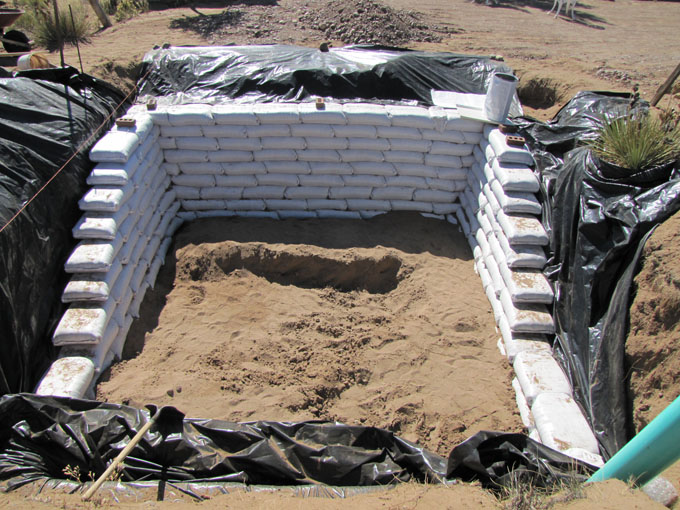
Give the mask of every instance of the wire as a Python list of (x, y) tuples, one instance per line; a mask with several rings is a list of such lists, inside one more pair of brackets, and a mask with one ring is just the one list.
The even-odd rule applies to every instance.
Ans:
[[(117, 113), (121, 107), (137, 89), (137, 84), (133, 88), (115, 108), (90, 135), (86, 140), (82, 142), (72, 155), (67, 160), (50, 178), (0, 229), (1, 234), (33, 201), (65, 168), (82, 150), (110, 119), (113, 115)], [(145, 79), (151, 71), (152, 67), (150, 67), (146, 73), (139, 81)]]

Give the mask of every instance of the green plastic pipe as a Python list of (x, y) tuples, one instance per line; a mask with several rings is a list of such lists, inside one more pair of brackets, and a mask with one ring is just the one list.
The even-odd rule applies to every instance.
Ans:
[(626, 481), (632, 480), (635, 484), (642, 486), (657, 476), (668, 467), (680, 458), (680, 397), (678, 397), (661, 413), (620, 450), (601, 468), (591, 476), (588, 482), (594, 482), (614, 478)]

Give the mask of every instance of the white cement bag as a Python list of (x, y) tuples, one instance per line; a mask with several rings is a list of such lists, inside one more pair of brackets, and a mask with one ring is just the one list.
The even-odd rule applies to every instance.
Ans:
[[(466, 237), (471, 237), (471, 228), (467, 217), (466, 216), (463, 208), (460, 208), (455, 211), (456, 218), (457, 218)], [(470, 248), (473, 248), (472, 244)]]
[(418, 177), (426, 177), (435, 178), (437, 177), (437, 173), (435, 168), (427, 166), (423, 164), (413, 164), (395, 163), (394, 166), (397, 172), (397, 175), (413, 176)]
[(384, 177), (379, 175), (343, 175), (342, 178), (346, 186), (355, 187), (386, 187), (386, 181)]
[(215, 186), (216, 181), (214, 175), (202, 175), (180, 174), (180, 175), (172, 177), (172, 183), (179, 186), (184, 186), (200, 188), (211, 187)]
[(205, 211), (196, 211), (195, 214), (196, 219), (207, 218), (224, 218), (235, 217), (236, 215), (235, 211), (221, 210), (209, 210)]
[(550, 352), (542, 351), (526, 351), (518, 353), (513, 364), (514, 369), (523, 392), (529, 404), (533, 405), (535, 398), (542, 393), (561, 393), (570, 395), (572, 391), (568, 380), (561, 368)]
[(465, 139), (462, 132), (455, 130), (446, 131), (430, 130), (420, 130), (422, 135), (423, 139), (434, 141), (440, 141), (452, 143), (465, 143)]
[(198, 162), (205, 162), (209, 160), (209, 156), (212, 156), (217, 153), (205, 151), (170, 149), (164, 149), (164, 158), (166, 162), (175, 163)]
[(415, 189), (410, 187), (403, 187), (390, 186), (382, 188), (377, 188), (373, 189), (371, 196), (372, 199), (381, 200), (412, 200)]
[(361, 211), (390, 211), (392, 208), (391, 203), (387, 200), (359, 199), (347, 199), (348, 210)]
[(227, 186), (219, 186), (218, 186), (200, 189), (200, 198), (207, 200), (225, 200), (227, 199), (234, 200), (242, 198), (244, 189), (243, 187)]
[(219, 124), (212, 126), (201, 126), (201, 131), (204, 136), (218, 138), (234, 138), (245, 139), (247, 136), (246, 126), (242, 125), (225, 125)]
[(159, 235), (159, 232), (157, 232), (157, 228), (161, 221), (163, 215), (161, 211), (155, 210), (151, 220), (146, 227), (144, 234), (149, 239), (155, 235)]
[(283, 186), (258, 186), (256, 187), (244, 188), (243, 193), (243, 199), (282, 199), (287, 189), (299, 189), (297, 188), (287, 188)]
[[(430, 152), (432, 141), (428, 140), (424, 140), (389, 138), (392, 150), (426, 153)], [(396, 129), (407, 129), (405, 128), (393, 128)]]
[(506, 264), (501, 262), (499, 265), (501, 275), (514, 303), (540, 303), (548, 305), (552, 304), (554, 296), (552, 289), (545, 276), (540, 271), (524, 270), (510, 270)]
[(386, 126), (390, 126), (391, 121), (385, 108), (383, 105), (361, 103), (359, 104), (347, 103), (343, 105), (343, 109), (348, 124), (353, 125)]
[(552, 350), (546, 336), (541, 334), (517, 333), (511, 332), (507, 319), (504, 315), (498, 322), (498, 327), (501, 332), (503, 342), (505, 347), (506, 355), (510, 363), (514, 363), (514, 360), (520, 352), (528, 351), (532, 352), (543, 351), (550, 355)]
[(264, 137), (260, 138), (262, 149), (285, 149), (302, 150), (306, 148), (306, 143), (305, 138), (299, 137), (292, 137), (288, 136), (284, 137)]
[(496, 159), (491, 162), (490, 167), (495, 177), (499, 182), (505, 191), (515, 191), (531, 193), (535, 193), (539, 191), (539, 184), (538, 179), (531, 169), (521, 164), (509, 163), (502, 163)]
[(344, 186), (342, 187), (330, 187), (329, 192), (329, 198), (334, 199), (369, 199), (373, 188), (369, 186)]
[(425, 157), (423, 153), (417, 152), (411, 152), (395, 150), (384, 152), (384, 157), (385, 161), (393, 163), (410, 164), (423, 164)]
[(417, 189), (414, 194), (413, 200), (417, 201), (443, 203), (451, 203), (456, 200), (458, 195), (455, 193), (437, 190), (429, 190)]
[(540, 203), (534, 194), (514, 191), (505, 191), (499, 181), (495, 179), (490, 184), (492, 191), (501, 207), (505, 213), (515, 213), (535, 215), (540, 215), (542, 211)]
[(182, 200), (181, 205), (184, 210), (189, 211), (212, 210), (225, 208), (225, 201), (213, 199), (214, 200)]
[(261, 186), (282, 186), (286, 187), (293, 186), (298, 186), (300, 183), (298, 176), (294, 174), (281, 174), (269, 173), (271, 174), (257, 175), (257, 184)]
[(267, 173), (267, 169), (263, 163), (259, 162), (233, 162), (231, 163), (223, 163), (222, 166), (225, 175), (258, 175)]
[(169, 235), (168, 231), (171, 224), (176, 217), (176, 215), (182, 205), (179, 201), (175, 201), (165, 213), (157, 230), (164, 235)]
[[(140, 262), (141, 256), (148, 244), (148, 238), (146, 234), (142, 233), (134, 247), (130, 255), (128, 265), (131, 266), (136, 266)], [(118, 298), (119, 302), (121, 300)]]
[(278, 220), (279, 218), (277, 213), (273, 211), (235, 211), (236, 216), (246, 218), (265, 219)]
[[(475, 239), (482, 250), (483, 255), (485, 258), (490, 257), (491, 253), (490, 246), (488, 242), (488, 237), (484, 232), (482, 228), (472, 232)], [(498, 274), (500, 278), (500, 271)], [(501, 282), (503, 281), (499, 280)]]
[(99, 187), (90, 189), (78, 202), (79, 207), (82, 211), (105, 212), (114, 213), (119, 210), (130, 197), (135, 189), (134, 184), (130, 183), (121, 188), (115, 187)]
[(393, 164), (389, 163), (363, 162), (355, 162), (351, 164), (353, 169), (354, 174), (359, 175), (388, 176), (392, 176), (396, 175), (396, 169)]
[(341, 162), (341, 157), (338, 151), (334, 150), (308, 149), (303, 151), (297, 151), (297, 158), (301, 161), (315, 162), (332, 163), (337, 163)]
[(532, 412), (542, 443), (549, 447), (562, 452), (576, 448), (582, 449), (592, 454), (599, 454), (598, 443), (588, 423), (577, 404), (570, 395), (562, 393), (545, 393), (537, 395), (532, 406)]
[(320, 209), (316, 211), (318, 218), (323, 219), (341, 219), (345, 220), (350, 219), (361, 220), (361, 214), (356, 211), (328, 210)]
[[(307, 209), (312, 210), (319, 212), (323, 210), (347, 210), (347, 204), (345, 200), (317, 199), (307, 199)], [(323, 217), (320, 213), (318, 217)]]
[(517, 163), (531, 166), (535, 163), (531, 154), (526, 147), (526, 145), (521, 148), (508, 145), (506, 141), (506, 135), (495, 129), (489, 133), (488, 140), (494, 151), (498, 160), (507, 163)]
[(299, 187), (290, 187), (285, 189), (285, 197), (289, 199), (324, 199), (328, 197), (329, 187), (317, 187), (301, 186)]
[(211, 125), (216, 123), (212, 115), (212, 107), (209, 105), (195, 104), (187, 104), (183, 105), (173, 105), (167, 108), (167, 118), (171, 125), (176, 126)]
[(157, 211), (164, 212), (176, 201), (176, 193), (172, 190), (165, 191), (157, 207)]
[(169, 149), (167, 150), (177, 149), (176, 143), (175, 142), (175, 138), (160, 137), (157, 142), (159, 147), (162, 149)]
[(329, 124), (333, 125), (340, 124), (347, 124), (347, 120), (343, 111), (343, 106), (339, 104), (327, 103), (324, 105), (324, 109), (317, 109), (315, 103), (300, 103), (299, 108), (300, 119), (306, 124)]
[(278, 210), (277, 213), (281, 220), (288, 219), (308, 219), (317, 218), (317, 214), (313, 211), (295, 210)]
[(388, 140), (383, 138), (348, 138), (349, 146), (349, 150), (358, 150), (381, 151), (390, 151), (390, 144)]
[(325, 131), (325, 125), (323, 134), (311, 135), (309, 136), (334, 136), (338, 138), (377, 138), (377, 130), (375, 126), (371, 125), (349, 125), (345, 126), (337, 125), (332, 127), (331, 132), (332, 134), (328, 135)]
[(337, 151), (340, 155), (343, 162), (353, 163), (354, 162), (382, 162), (384, 159), (383, 153), (379, 151), (359, 150), (351, 150), (343, 150)]
[[(145, 260), (140, 260), (136, 267), (130, 282), (130, 286), (133, 292), (137, 292), (139, 289), (147, 273), (148, 268), (148, 264)], [(127, 308), (125, 308), (125, 312), (127, 312)], [(129, 308), (129, 302), (128, 305)]]
[(253, 109), (260, 124), (295, 124), (300, 123), (300, 118), (298, 112), (298, 103), (267, 103), (265, 104), (257, 104), (253, 105)]
[(399, 126), (423, 129), (434, 129), (436, 126), (434, 120), (431, 118), (430, 113), (427, 109), (421, 107), (393, 105), (387, 105), (386, 109), (391, 119), (393, 126)]
[(269, 174), (307, 174), (311, 173), (310, 165), (306, 162), (298, 161), (267, 161), (265, 164), (266, 169)]
[(128, 312), (130, 316), (136, 319), (140, 317), (139, 311), (144, 298), (146, 293), (149, 288), (149, 284), (145, 280), (138, 291), (134, 296), (131, 302), (129, 307)]
[(428, 185), (426, 179), (422, 177), (408, 176), (386, 176), (386, 182), (387, 186), (409, 187), (423, 189), (427, 189)]
[(198, 200), (200, 197), (200, 188), (192, 186), (186, 186), (176, 185), (172, 187), (176, 193), (178, 199), (183, 200)]
[[(256, 186), (259, 184), (279, 184), (277, 183), (267, 182), (261, 181), (253, 175), (220, 175), (215, 177), (216, 186), (226, 188), (239, 188)], [(267, 177), (266, 174), (258, 177)], [(297, 178), (295, 178), (295, 182), (297, 183)]]
[(139, 151), (136, 151), (125, 164), (119, 163), (98, 163), (88, 177), (86, 183), (91, 186), (105, 185), (112, 186), (125, 186), (137, 169), (142, 161), (143, 157), (139, 157)]
[(173, 219), (170, 223), (170, 224), (166, 233), (167, 236), (172, 237), (176, 232), (183, 224), (185, 220), (185, 218), (179, 217), (179, 211), (178, 213), (178, 217), (173, 218)]
[(157, 253), (161, 243), (161, 235), (154, 235), (147, 244), (141, 256), (141, 260), (145, 261), (150, 265)]
[(105, 213), (87, 213), (82, 216), (72, 230), (73, 237), (80, 240), (85, 239), (93, 239), (110, 240), (114, 239), (118, 232), (119, 226), (127, 217), (130, 211), (127, 204), (112, 215)]
[[(439, 215), (450, 215), (457, 212), (460, 208), (460, 204), (456, 203), (432, 203), (432, 213)], [(455, 195), (458, 197), (458, 194)]]
[(271, 211), (276, 211), (280, 213), (287, 210), (298, 211), (303, 211), (307, 209), (307, 200), (275, 199), (265, 199), (266, 208)]
[(487, 158), (483, 151), (481, 149), (479, 145), (475, 145), (473, 149), (473, 156), (478, 164), (479, 164), (480, 168), (482, 168), (488, 163)]
[[(158, 274), (164, 262), (163, 258), (157, 256), (152, 262), (149, 267), (148, 271), (137, 292), (137, 294), (145, 292), (145, 289), (150, 287), (155, 284)], [(131, 309), (134, 304), (134, 300), (131, 307)]]
[(212, 115), (216, 124), (224, 125), (245, 126), (255, 126), (259, 123), (254, 111), (253, 105), (245, 104), (232, 104), (230, 105), (225, 104), (221, 105), (214, 105), (212, 108)]
[(177, 214), (177, 219), (183, 221), (181, 222), (186, 222), (193, 221), (197, 217), (195, 212), (189, 211), (179, 211)]
[[(423, 137), (421, 132), (419, 129), (406, 127), (378, 126), (377, 131), (377, 136), (381, 138), (392, 139), (396, 139), (396, 143), (408, 140), (412, 140), (423, 141)], [(400, 149), (403, 150), (411, 150), (409, 149)]]
[(314, 150), (332, 150), (347, 149), (349, 146), (349, 139), (342, 137), (335, 137), (331, 138), (327, 137), (307, 137), (305, 140), (307, 149)]
[[(312, 124), (302, 124), (300, 125), (291, 125), (290, 128), (292, 136), (301, 137), (336, 137), (334, 129), (330, 125)], [(346, 135), (336, 135), (339, 136), (348, 136)]]
[(500, 299), (511, 330), (514, 332), (525, 333), (537, 333), (554, 334), (554, 326), (552, 317), (545, 305), (537, 304), (513, 304), (510, 294), (505, 288), (501, 292)]
[(459, 156), (443, 155), (425, 154), (425, 164), (429, 166), (437, 167), (452, 168), (463, 168), (462, 162)]
[[(250, 151), (234, 150), (220, 150), (207, 153), (209, 161), (223, 163), (235, 163), (250, 162), (254, 159), (254, 153)], [(260, 155), (261, 151), (255, 153)]]
[(502, 210), (496, 216), (498, 222), (511, 245), (532, 245), (545, 246), (549, 244), (549, 238), (543, 226), (534, 216), (526, 215), (507, 215)]
[(84, 304), (72, 305), (63, 315), (53, 335), (52, 340), (53, 345), (58, 346), (77, 344), (95, 344), (101, 341), (105, 331), (106, 327), (115, 307), (115, 301), (111, 299), (101, 304)]
[(178, 150), (186, 150), (213, 151), (218, 150), (219, 146), (216, 138), (212, 138), (200, 136), (201, 137), (175, 137), (175, 143)]
[(542, 269), (545, 265), (547, 261), (543, 248), (539, 246), (523, 245), (511, 246), (502, 232), (494, 231), (505, 257), (506, 262), (510, 268)]
[(135, 227), (130, 233), (126, 242), (122, 246), (117, 256), (118, 260), (124, 265), (129, 263), (131, 254), (138, 241), (142, 235), (142, 232)]
[(435, 190), (443, 191), (448, 192), (458, 192), (466, 190), (466, 182), (461, 180), (435, 179), (431, 178), (427, 178), (426, 183), (428, 188)]
[(433, 168), (436, 173), (435, 177), (442, 179), (446, 179), (466, 182), (468, 174), (468, 169), (464, 168), (447, 168), (435, 167)]
[(188, 137), (200, 137), (204, 136), (204, 133), (199, 125), (187, 125), (183, 126), (160, 126), (160, 133), (161, 137), (169, 138)]
[(175, 163), (164, 163), (160, 165), (160, 170), (167, 174), (166, 175), (170, 176), (179, 175), (180, 171), (179, 164)]
[(179, 166), (181, 173), (187, 174), (198, 175), (218, 175), (222, 173), (222, 165), (219, 163), (203, 162), (193, 163), (180, 163)]
[(131, 127), (123, 127), (115, 125), (112, 127), (111, 131), (131, 132), (137, 135), (140, 141), (144, 142), (147, 137), (152, 133), (155, 127), (152, 118), (147, 114), (138, 114), (129, 116), (134, 118), (135, 122), (135, 125)]
[[(331, 186), (340, 187), (344, 186), (344, 181), (340, 176), (336, 175), (299, 175), (299, 184), (302, 186), (316, 186), (329, 187)], [(296, 185), (297, 183), (293, 184), (287, 184), (290, 185)]]
[(263, 148), (261, 138), (255, 137), (253, 138), (219, 138), (217, 139), (220, 150), (253, 151), (258, 151)]
[(482, 186), (482, 191), (484, 195), (495, 216), (501, 209), (501, 207), (497, 200), (488, 183), (485, 183), (483, 187)]
[(111, 131), (99, 140), (90, 151), (90, 160), (94, 162), (114, 162), (125, 163), (137, 148), (140, 144), (140, 139), (136, 134), (128, 132), (118, 131)]
[(264, 200), (226, 200), (226, 208), (230, 210), (237, 211), (264, 211), (266, 207)]
[(92, 360), (85, 356), (80, 355), (66, 356), (62, 356), (53, 362), (47, 372), (42, 378), (35, 390), (35, 394), (47, 396), (63, 397), (78, 398), (76, 399), (86, 398), (85, 396), (90, 389), (95, 375), (95, 365)]
[(347, 163), (334, 163), (312, 162), (310, 165), (311, 174), (318, 175), (348, 175), (352, 174), (353, 170), (351, 165)]
[(469, 144), (455, 144), (446, 142), (435, 141), (432, 144), (429, 154), (434, 155), (464, 156), (472, 154), (473, 150), (473, 146)]
[(83, 241), (79, 243), (69, 257), (65, 265), (65, 272), (71, 274), (76, 273), (91, 272), (96, 273), (108, 271), (111, 267), (116, 256), (122, 245), (122, 239), (118, 236), (110, 241)]
[[(504, 284), (497, 264), (495, 260), (491, 254), (486, 254), (485, 252), (483, 259), (485, 265), (488, 271), (491, 278), (494, 290), (496, 295), (499, 296), (501, 292), (504, 288)], [(479, 236), (477, 238), (479, 241)]]
[(105, 273), (84, 273), (74, 274), (70, 281), (66, 286), (61, 298), (62, 303), (83, 302), (105, 302), (109, 297), (110, 291), (123, 268), (121, 264), (118, 260), (114, 260), (110, 269)]
[(421, 202), (406, 200), (390, 200), (391, 205), (393, 210), (406, 211), (414, 211), (424, 213), (432, 213), (432, 204), (428, 202)]
[(296, 151), (292, 150), (280, 149), (274, 149), (270, 150), (264, 150), (258, 151), (254, 153), (254, 157), (255, 161), (269, 161), (273, 162), (288, 161), (296, 161), (298, 157)]
[[(156, 258), (160, 259), (164, 264), (165, 258), (169, 248), (172, 243), (172, 236), (167, 236), (162, 239), (161, 245), (159, 247), (158, 252)], [(151, 285), (152, 290), (155, 285), (155, 281)]]
[(129, 287), (131, 279), (135, 269), (134, 264), (126, 264), (123, 268), (119, 276), (116, 280), (114, 284), (111, 288), (110, 296), (116, 303), (120, 303), (121, 299), (127, 291), (129, 293)]
[(516, 398), (516, 402), (522, 422), (527, 429), (535, 429), (535, 425), (532, 413), (525, 396), (516, 377), (512, 381), (511, 385), (515, 392)]

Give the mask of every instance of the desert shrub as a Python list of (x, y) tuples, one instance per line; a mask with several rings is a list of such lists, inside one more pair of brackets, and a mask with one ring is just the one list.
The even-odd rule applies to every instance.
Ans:
[(103, 9), (110, 15), (115, 17), (116, 21), (121, 21), (129, 19), (149, 10), (149, 4), (148, 0), (105, 0), (102, 4)]
[(654, 115), (629, 115), (614, 119), (606, 118), (602, 120), (595, 139), (591, 142), (590, 147), (593, 153), (599, 158), (604, 161), (629, 170), (633, 173), (644, 171), (673, 162), (680, 157), (680, 125), (671, 126)]
[(14, 0), (16, 8), (23, 9), (26, 13), (14, 23), (13, 27), (27, 31), (35, 40), (37, 44), (51, 50), (58, 49), (58, 35), (61, 35), (62, 40), (66, 43), (86, 42), (91, 31), (91, 27), (87, 19), (86, 13), (81, 3), (74, 2), (70, 4), (73, 12), (73, 21), (69, 9), (69, 3), (60, 3), (59, 22), (55, 23), (53, 8), (50, 0)]

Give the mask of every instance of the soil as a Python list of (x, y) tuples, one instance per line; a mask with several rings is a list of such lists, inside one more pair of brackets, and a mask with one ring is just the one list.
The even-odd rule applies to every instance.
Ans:
[(115, 365), (98, 386), (98, 400), (144, 404), (174, 405), (189, 416), (245, 421), (264, 419), (287, 421), (321, 419), (386, 428), (439, 454), (447, 456), (452, 447), (479, 430), (522, 431), (511, 385), (512, 370), (498, 351), (493, 318), (464, 237), (452, 224), (414, 214), (393, 213), (362, 222), (333, 220), (287, 221), (231, 219), (200, 220), (187, 225), (176, 235), (174, 251), (160, 273), (156, 288), (144, 301), (140, 317), (128, 337), (124, 361)]

